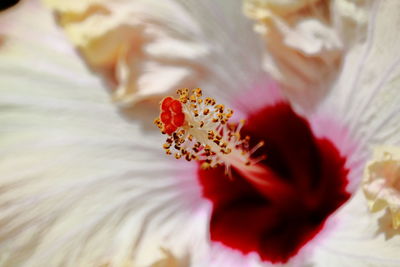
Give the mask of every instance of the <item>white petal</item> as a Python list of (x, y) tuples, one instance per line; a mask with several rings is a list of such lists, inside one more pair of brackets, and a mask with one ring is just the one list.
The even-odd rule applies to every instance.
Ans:
[(366, 43), (352, 48), (346, 56), (342, 71), (329, 97), (320, 111), (336, 115), (348, 125), (350, 130), (356, 133), (354, 139), (362, 143), (368, 143), (370, 147), (382, 143), (394, 145), (400, 143), (400, 137), (398, 133), (400, 129), (400, 118), (398, 114), (400, 110), (400, 96), (399, 91), (400, 83), (400, 57), (397, 52), (400, 44), (400, 34), (396, 29), (400, 19), (400, 7), (397, 1), (382, 1), (375, 3), (371, 16)]
[(378, 220), (383, 214), (371, 215), (366, 206), (364, 197), (362, 192), (358, 191), (354, 197), (335, 215), (335, 218), (330, 220), (331, 224), (326, 226), (331, 228), (331, 232), (317, 244), (319, 248), (314, 251), (313, 259), (315, 266), (328, 267), (341, 266), (348, 267), (353, 266), (357, 267), (360, 266), (392, 267), (399, 266), (400, 262), (400, 257), (398, 253), (400, 246), (400, 235), (396, 234), (389, 236), (385, 235), (385, 228), (388, 228), (386, 220)]
[(146, 266), (165, 257), (161, 248), (170, 248), (172, 254), (178, 258), (193, 250), (207, 250), (206, 233), (209, 205), (201, 201), (199, 188), (193, 174), (195, 166), (170, 161), (160, 153), (163, 138), (152, 124), (156, 112), (143, 106), (135, 110), (133, 119), (122, 115), (110, 102), (108, 94), (100, 81), (89, 72), (76, 53), (66, 42), (55, 26), (51, 16), (35, 1), (26, 1), (18, 7), (0, 16), (1, 32), (5, 39), (0, 49), (0, 144), (1, 150), (0, 177), (0, 266), (94, 266), (107, 263), (115, 267), (131, 261), (140, 266)]
[[(320, 115), (328, 115), (343, 123), (350, 135), (350, 139), (357, 147), (351, 151), (356, 157), (352, 162), (358, 162), (358, 168), (353, 170), (355, 177), (362, 178), (362, 170), (367, 160), (371, 155), (371, 148), (377, 145), (400, 145), (400, 117), (398, 116), (400, 109), (399, 79), (400, 75), (400, 58), (398, 52), (398, 48), (400, 44), (400, 33), (396, 30), (400, 20), (400, 3), (396, 1), (379, 1), (374, 4), (369, 22), (368, 34), (365, 43), (354, 46), (346, 56), (341, 74), (329, 96), (319, 110)], [(336, 225), (332, 224), (333, 228), (330, 236), (320, 243), (315, 253), (315, 261), (321, 266), (399, 266), (400, 258), (398, 251), (400, 247), (400, 235), (389, 228), (390, 217), (383, 213), (371, 214), (368, 209), (366, 200), (360, 189), (356, 194), (336, 215)]]

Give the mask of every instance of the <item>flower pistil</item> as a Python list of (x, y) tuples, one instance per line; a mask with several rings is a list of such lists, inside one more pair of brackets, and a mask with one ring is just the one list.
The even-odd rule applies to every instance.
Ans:
[(203, 98), (202, 94), (202, 90), (198, 88), (191, 91), (185, 88), (177, 90), (178, 100), (169, 96), (163, 99), (160, 105), (161, 112), (155, 123), (163, 133), (168, 135), (163, 147), (167, 155), (173, 155), (177, 159), (184, 158), (188, 161), (195, 160), (201, 162), (201, 169), (208, 169), (224, 166), (226, 175), (231, 177), (231, 167), (240, 173), (250, 182), (263, 194), (272, 200), (281, 200), (288, 196), (292, 189), (275, 173), (269, 168), (264, 165), (258, 163), (266, 158), (266, 154), (256, 158), (251, 157), (255, 151), (264, 145), (264, 141), (260, 141), (258, 144), (251, 148), (249, 144), (250, 136), (241, 136), (241, 130), (246, 121), (241, 119), (239, 123), (228, 123), (234, 112), (234, 111), (221, 104), (218, 104), (215, 99), (209, 97)]

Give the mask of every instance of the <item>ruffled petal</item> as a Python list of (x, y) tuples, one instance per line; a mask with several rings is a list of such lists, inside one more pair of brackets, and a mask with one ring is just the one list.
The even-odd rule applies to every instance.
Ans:
[[(88, 1), (76, 1), (46, 0), (45, 2), (57, 12), (60, 23), (73, 43), (79, 48), (88, 64), (97, 72), (102, 75), (113, 89), (113, 99), (119, 103), (131, 105), (143, 100), (154, 98), (159, 99), (163, 95), (184, 87), (212, 87), (217, 79), (218, 88), (225, 87), (240, 88), (260, 72), (258, 61), (256, 51), (260, 50), (256, 43), (247, 38), (242, 25), (248, 26), (240, 13), (239, 4), (226, 1), (216, 4), (211, 1), (180, 1), (170, 0), (161, 2), (157, 0), (146, 1), (142, 0), (136, 1), (123, 0), (115, 1), (100, 0)], [(225, 20), (226, 14), (235, 21), (235, 27)], [(251, 56), (243, 52), (247, 50), (252, 51)]]
[(392, 226), (394, 229), (398, 229), (400, 225), (400, 148), (392, 147), (377, 147), (374, 153), (374, 157), (366, 167), (363, 182), (363, 189), (370, 208), (372, 212), (376, 212), (386, 208), (388, 208), (392, 217)]
[[(198, 42), (201, 33), (199, 28), (182, 8), (173, 1), (165, 1), (161, 3), (157, 1), (106, 1), (102, 0), (92, 1), (59, 1), (47, 0), (47, 4), (58, 12), (60, 23), (73, 43), (79, 48), (90, 66), (96, 70), (103, 73), (110, 85), (114, 88), (113, 97), (115, 101), (125, 103), (133, 103), (162, 94), (177, 87), (187, 86), (201, 74), (201, 65), (194, 63), (201, 60), (208, 52), (207, 44)], [(171, 18), (170, 14), (174, 14), (174, 21)]]
[(326, 93), (335, 79), (340, 69), (342, 58), (349, 47), (362, 40), (365, 35), (366, 14), (369, 1), (355, 1), (342, 0), (332, 1), (314, 0), (294, 1), (246, 0), (243, 5), (246, 14), (257, 21), (255, 29), (264, 36), (267, 53), (265, 53), (264, 68), (283, 85), (286, 95), (298, 105), (307, 111), (313, 108)]

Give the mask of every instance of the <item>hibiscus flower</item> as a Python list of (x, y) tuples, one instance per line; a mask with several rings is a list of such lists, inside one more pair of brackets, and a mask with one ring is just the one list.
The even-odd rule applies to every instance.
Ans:
[[(88, 65), (84, 63), (53, 19), (51, 12), (36, 1), (26, 1), (0, 15), (1, 47), (0, 140), (3, 156), (1, 160), (0, 228), (1, 264), (7, 266), (265, 266), (275, 263), (305, 266), (398, 266), (400, 238), (395, 232), (388, 236), (380, 214), (371, 214), (359, 186), (364, 166), (372, 147), (379, 144), (397, 146), (400, 142), (399, 96), (397, 87), (400, 60), (397, 54), (400, 36), (393, 28), (399, 17), (399, 4), (394, 1), (381, 1), (372, 7), (365, 41), (350, 46), (345, 52), (340, 71), (331, 88), (312, 113), (293, 105), (282, 94), (279, 88), (262, 70), (263, 46), (252, 30), (251, 23), (242, 16), (239, 2), (187, 1), (135, 1), (133, 14), (142, 14), (123, 34), (134, 34), (134, 40), (139, 40), (134, 50), (111, 46), (97, 62), (91, 60), (86, 42), (78, 46)], [(202, 87), (205, 94), (234, 109), (237, 117), (248, 119), (241, 132), (250, 136), (250, 150), (263, 140), (265, 145), (254, 152), (253, 158), (268, 155), (258, 163), (270, 169), (296, 191), (295, 198), (271, 197), (271, 191), (252, 183), (233, 166), (231, 181), (222, 169), (202, 170), (196, 162), (177, 161), (164, 155), (161, 147), (165, 138), (152, 123), (158, 112), (152, 100), (179, 86)], [(76, 22), (95, 23), (67, 5), (68, 16), (59, 23)], [(106, 1), (93, 1), (95, 18), (110, 15), (114, 9), (104, 7)], [(119, 109), (111, 102), (107, 90), (110, 86), (115, 101), (135, 105), (128, 109)], [(88, 67), (106, 77), (102, 81)], [(93, 41), (92, 35), (82, 41)], [(312, 90), (303, 93), (314, 95)]]

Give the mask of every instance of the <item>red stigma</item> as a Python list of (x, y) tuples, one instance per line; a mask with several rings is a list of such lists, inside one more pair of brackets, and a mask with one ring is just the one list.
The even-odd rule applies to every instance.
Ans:
[(183, 125), (185, 120), (185, 116), (182, 110), (182, 105), (180, 101), (172, 98), (173, 97), (165, 97), (161, 102), (161, 112), (160, 117), (161, 121), (163, 124), (163, 129), (166, 134), (170, 135), (174, 132), (175, 132), (177, 128)]
[(181, 105), (180, 101), (176, 100), (173, 100), (170, 105), (171, 110), (176, 113), (182, 113), (182, 103)]
[(172, 102), (173, 102), (174, 99), (171, 97), (167, 97), (163, 99), (161, 103), (161, 108), (164, 112), (165, 111), (169, 110), (170, 107)]
[(161, 120), (164, 124), (168, 124), (171, 123), (172, 117), (172, 115), (170, 111), (164, 111), (160, 114), (160, 118)]

